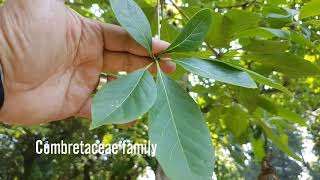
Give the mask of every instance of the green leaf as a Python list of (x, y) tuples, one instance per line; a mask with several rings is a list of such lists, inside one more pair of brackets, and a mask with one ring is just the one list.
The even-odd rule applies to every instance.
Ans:
[(212, 12), (212, 20), (208, 35), (207, 40), (210, 44), (212, 46), (216, 48), (229, 47), (229, 46), (231, 39), (227, 29), (229, 24), (229, 23), (226, 17), (218, 13), (214, 12)]
[(305, 119), (304, 119), (300, 116), (296, 114), (281, 107), (281, 106), (274, 103), (263, 97), (259, 96), (258, 98), (257, 96), (257, 104), (264, 109), (269, 112), (280, 117), (281, 117), (290, 122), (299, 124), (301, 126), (307, 126)]
[(208, 59), (211, 55), (212, 57), (212, 51), (208, 51), (210, 50), (206, 51), (194, 52), (177, 52), (169, 53), (171, 58), (173, 59), (190, 58), (190, 57), (200, 59)]
[(228, 19), (229, 21), (228, 30), (231, 35), (236, 36), (236, 34), (245, 30), (247, 30), (258, 26), (258, 24), (261, 19), (257, 14), (251, 12), (235, 9), (230, 9), (225, 15)]
[(244, 46), (243, 47), (242, 49), (246, 51), (257, 52), (267, 53), (284, 52), (288, 49), (289, 49), (290, 45), (288, 41), (283, 41), (265, 40), (252, 39), (250, 40), (244, 44), (240, 43)]
[(302, 34), (295, 31), (290, 31), (290, 38), (291, 36), (290, 40), (297, 43), (298, 44), (302, 46), (310, 46), (310, 47), (314, 46), (312, 42)]
[(224, 114), (225, 114), (224, 119), (225, 125), (226, 123), (226, 128), (231, 131), (234, 136), (238, 139), (240, 139), (242, 135), (246, 133), (249, 124), (248, 117), (248, 113), (243, 110), (240, 105), (234, 104), (229, 108), (228, 108)]
[(255, 83), (248, 74), (235, 68), (223, 63), (221, 63), (217, 61), (209, 61), (191, 58), (186, 58), (188, 59), (184, 59), (174, 60), (174, 62), (175, 62), (187, 70), (193, 73), (206, 78), (214, 79), (218, 81), (248, 88), (257, 88), (256, 84)]
[(249, 38), (262, 37), (260, 38), (270, 39), (274, 37), (275, 35), (272, 33), (263, 29), (260, 27), (255, 27), (257, 28), (253, 28), (237, 33), (237, 38)]
[(261, 84), (270, 86), (271, 87), (279, 90), (283, 92), (284, 92), (290, 96), (292, 96), (292, 93), (286, 88), (280, 84), (276, 82), (273, 81), (273, 80), (263, 76), (253, 71), (243, 68), (239, 66), (237, 66), (233, 64), (227, 63), (228, 64), (231, 66), (243, 71), (247, 72), (254, 80)]
[[(139, 6), (142, 10), (147, 18), (150, 24), (152, 33), (152, 36), (155, 36), (158, 32), (158, 21), (157, 2), (153, 0), (135, 0), (135, 1)], [(91, 1), (93, 0), (89, 0)]]
[(286, 11), (289, 15), (293, 17), (297, 15), (299, 15), (299, 11), (295, 9), (291, 9), (287, 7), (286, 8), (285, 6), (281, 8)]
[(184, 81), (182, 82), (181, 79), (185, 79), (188, 77), (185, 77), (186, 72), (185, 69), (184, 70), (181, 66), (177, 65), (176, 67), (176, 71), (173, 73), (171, 73), (169, 77), (173, 79), (173, 80), (180, 81), (180, 82), (184, 84), (188, 83), (188, 81)]
[(269, 118), (268, 121), (271, 124), (277, 127), (285, 128), (291, 131), (296, 131), (297, 129), (294, 125), (290, 124), (289, 125), (289, 121), (284, 121), (283, 118), (279, 117), (271, 117), (273, 118)]
[(268, 14), (266, 16), (267, 18), (282, 19), (286, 19), (290, 17), (290, 15), (285, 15), (273, 13)]
[(305, 24), (318, 28), (320, 27), (320, 20), (311, 20), (303, 23), (305, 23)]
[(271, 67), (274, 71), (281, 72), (289, 76), (294, 77), (302, 77), (309, 76), (320, 75), (320, 68), (308, 61), (300, 57), (290, 53), (286, 52), (282, 53), (266, 54), (259, 53), (256, 53), (248, 55), (243, 56), (245, 57), (260, 62), (264, 65)]
[(210, 180), (213, 172), (214, 158), (213, 146), (211, 140), (209, 131), (203, 116), (194, 100), (174, 81), (161, 72), (160, 68), (158, 67), (157, 87), (158, 93), (158, 97), (156, 102), (149, 113), (149, 134), (151, 142), (158, 145), (156, 156), (161, 166), (168, 177), (175, 180), (195, 180), (199, 179), (204, 180)]
[(173, 25), (169, 24), (168, 24), (166, 20), (162, 20), (161, 25), (161, 39), (168, 42), (173, 42), (178, 34), (179, 32)]
[(283, 143), (284, 141), (284, 144), (288, 145), (289, 143), (288, 136), (281, 127), (279, 127), (278, 125), (277, 130), (282, 141)]
[(147, 49), (150, 54), (151, 54), (152, 50), (152, 34), (151, 30), (150, 25), (147, 18), (144, 14), (140, 7), (132, 0), (110, 0), (110, 3), (113, 10), (117, 19), (119, 22), (137, 42)]
[(304, 118), (303, 118), (295, 113), (292, 112), (287, 110), (287, 109), (282, 108), (281, 106), (277, 106), (277, 108), (278, 116), (279, 116), (290, 122), (299, 124), (301, 126), (307, 126), (307, 124)]
[(96, 128), (102, 125), (107, 124), (116, 124), (127, 123), (140, 117), (150, 109), (154, 103), (156, 99), (156, 86), (152, 76), (146, 68), (145, 69), (141, 69), (119, 79), (113, 81), (104, 85), (93, 98), (92, 117), (92, 123), (91, 128)]
[(205, 9), (198, 12), (198, 13), (193, 16), (172, 44), (162, 53), (179, 52), (184, 52), (193, 51), (197, 50), (202, 43), (208, 32), (211, 20), (211, 10), (209, 9)]
[(280, 84), (276, 82), (271, 79), (265, 77), (255, 72), (245, 69), (244, 71), (248, 73), (254, 80), (261, 84), (266, 85), (281, 91), (285, 93), (290, 96), (294, 96), (292, 94), (292, 92), (290, 92), (287, 88)]
[(283, 140), (283, 139), (273, 132), (273, 130), (263, 122), (259, 120), (255, 121), (260, 125), (264, 132), (271, 141), (282, 151), (289, 156), (299, 161), (302, 159), (294, 153)]
[(157, 6), (154, 7), (150, 6), (140, 6), (142, 10), (147, 18), (151, 28), (152, 36), (155, 36), (158, 32), (158, 19)]
[(290, 39), (290, 31), (278, 29), (269, 28), (263, 27), (261, 27), (259, 28), (274, 35), (280, 38), (289, 39)]
[(250, 130), (249, 137), (251, 144), (255, 157), (258, 161), (259, 162), (261, 162), (264, 158), (266, 154), (265, 152), (264, 145), (265, 144), (264, 139), (260, 136), (259, 138), (255, 138), (254, 135), (255, 134), (251, 131)]
[(192, 7), (188, 6), (190, 7), (180, 7), (180, 8), (188, 17), (192, 17), (193, 16), (202, 9), (203, 9), (202, 7), (198, 6), (190, 6)]
[(214, 12), (212, 12), (212, 21), (207, 39), (207, 40), (213, 47), (218, 48), (229, 47), (230, 41), (234, 39), (238, 39), (238, 37), (239, 33), (242, 37), (243, 36), (242, 32), (257, 27), (260, 20), (260, 17), (256, 14), (249, 12), (244, 11), (235, 9), (231, 9), (224, 15)]
[(236, 93), (236, 94), (238, 98), (239, 103), (243, 105), (247, 108), (249, 112), (255, 112), (258, 107), (257, 103), (257, 99), (259, 91), (258, 89), (252, 89), (240, 88), (236, 88), (238, 89), (238, 93)]
[(289, 12), (283, 8), (278, 7), (270, 5), (265, 5), (262, 10), (262, 14), (265, 18), (265, 20), (269, 27), (276, 28), (281, 28), (292, 22), (293, 18)]
[(268, 112), (284, 119), (292, 123), (296, 123), (301, 126), (305, 126), (307, 125), (305, 119), (295, 113), (292, 112), (269, 100), (259, 95), (258, 92), (250, 89), (247, 89), (241, 88), (239, 92), (239, 93), (241, 104), (243, 104), (251, 111), (255, 111), (256, 107), (258, 106)]
[(141, 7), (156, 7), (157, 5), (157, 1), (155, 0), (135, 0), (136, 3)]
[(208, 88), (202, 85), (195, 85), (197, 86), (193, 86), (191, 89), (191, 92), (194, 92), (199, 94), (203, 94), (210, 93), (211, 89), (212, 88)]
[(285, 4), (286, 2), (286, 0), (268, 0), (268, 3), (275, 5)]
[(259, 28), (250, 29), (246, 31), (240, 32), (237, 36), (237, 37), (242, 38), (247, 38), (260, 37), (268, 39), (270, 39), (274, 37), (276, 37), (294, 42), (303, 46), (313, 46), (312, 42), (302, 34), (295, 31), (293, 31), (277, 29), (263, 27), (259, 27)]
[(309, 17), (320, 15), (320, 0), (312, 0), (312, 1), (306, 4), (301, 8), (300, 13), (300, 19), (303, 19)]

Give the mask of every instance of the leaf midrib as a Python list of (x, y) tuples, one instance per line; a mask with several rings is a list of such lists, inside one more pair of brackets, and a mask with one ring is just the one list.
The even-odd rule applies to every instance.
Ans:
[[(187, 162), (188, 169), (192, 172), (192, 170), (189, 165), (189, 163), (187, 159), (183, 148), (182, 149), (182, 145), (179, 135), (176, 124), (174, 119), (175, 119), (173, 114), (171, 106), (168, 95), (167, 90), (165, 86), (165, 84), (162, 76), (162, 72), (160, 71), (159, 75), (160, 77), (162, 86), (163, 86), (166, 97), (167, 103), (169, 107), (171, 118), (171, 119), (173, 122), (173, 123), (177, 137), (179, 144), (179, 146), (181, 150), (184, 153), (182, 153), (186, 162)], [(176, 146), (175, 144), (174, 146)]]
[[(139, 33), (140, 31), (142, 35), (145, 42), (147, 43), (148, 47), (145, 47), (149, 50), (150, 56), (152, 53), (151, 45), (150, 45), (148, 40), (146, 39), (148, 39), (143, 32), (143, 30), (142, 32), (139, 26), (137, 26), (137, 28), (139, 31)], [(149, 24), (149, 28), (148, 28), (150, 31), (148, 33), (151, 31), (150, 28), (150, 24), (149, 23), (146, 24)], [(148, 22), (148, 20), (146, 21)]]
[[(195, 66), (182, 61), (177, 60), (177, 62), (182, 63), (180, 64), (184, 64), (193, 68), (197, 69), (202, 72), (208, 75), (209, 76), (211, 76), (210, 73), (209, 73), (206, 71), (202, 70), (202, 69)], [(211, 79), (218, 80), (216, 78), (208, 78)], [(221, 82), (223, 81), (219, 80), (217, 81), (221, 81)]]
[(125, 98), (119, 105), (118, 107), (117, 107), (108, 114), (104, 120), (105, 120), (113, 113), (121, 107), (124, 103), (131, 95), (141, 81), (141, 80), (145, 73), (146, 69), (145, 68), (142, 74), (137, 81), (137, 82), (131, 90), (130, 92)]
[(206, 15), (205, 17), (201, 19), (197, 25), (191, 32), (187, 37), (188, 38), (186, 38), (181, 42), (173, 47), (167, 50), (170, 51), (171, 51), (171, 50), (176, 48), (182, 44), (192, 35), (194, 34), (192, 33), (196, 31), (196, 30), (200, 25), (201, 24), (202, 24), (204, 19), (207, 18)]
[[(213, 79), (218, 81), (230, 84), (232, 84), (245, 87), (250, 87), (252, 86), (245, 85), (242, 83), (235, 83), (228, 81), (219, 79), (221, 80), (216, 79), (218, 78), (210, 78), (208, 79)], [(195, 66), (182, 61), (177, 60), (177, 62), (181, 63), (199, 70), (200, 71), (208, 75), (209, 76), (211, 76), (210, 73), (209, 73), (206, 71), (202, 70), (202, 69)], [(239, 70), (238, 73), (242, 73), (244, 72)], [(233, 69), (237, 70), (236, 68)]]
[[(147, 39), (147, 38), (143, 32), (143, 30), (142, 32), (139, 26), (136, 26), (139, 32), (141, 32), (140, 35), (141, 33), (144, 40), (148, 46), (148, 47), (145, 48), (148, 49), (148, 50), (151, 56), (152, 53), (152, 50), (151, 45), (150, 45), (148, 40)], [(128, 1), (126, 1), (126, 7), (128, 10)]]

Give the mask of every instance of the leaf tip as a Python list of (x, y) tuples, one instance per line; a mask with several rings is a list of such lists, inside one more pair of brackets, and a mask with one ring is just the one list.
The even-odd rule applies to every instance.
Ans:
[(248, 84), (248, 88), (253, 89), (257, 89), (258, 88), (257, 84), (253, 81), (252, 82), (249, 86)]

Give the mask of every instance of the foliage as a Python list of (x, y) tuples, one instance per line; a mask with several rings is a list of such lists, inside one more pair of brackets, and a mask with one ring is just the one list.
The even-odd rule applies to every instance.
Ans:
[[(194, 51), (201, 45), (203, 40), (207, 34), (211, 20), (211, 10), (205, 9), (198, 12), (192, 17), (188, 23), (169, 47), (164, 51), (155, 56), (151, 53), (152, 45), (152, 39), (150, 26), (146, 18), (137, 4), (132, 0), (110, 0), (111, 6), (119, 22), (137, 42), (141, 44), (149, 53), (157, 66), (157, 85), (153, 82), (151, 74), (147, 72), (150, 65), (105, 85), (102, 90), (98, 92), (93, 101), (93, 115), (92, 124), (93, 128), (97, 127), (106, 123), (126, 123), (134, 120), (145, 113), (151, 108), (149, 115), (149, 131), (151, 143), (159, 145), (156, 156), (164, 171), (170, 179), (211, 179), (214, 160), (213, 149), (208, 128), (206, 127), (204, 118), (193, 99), (174, 81), (162, 72), (159, 63), (162, 55), (172, 52), (183, 52)], [(136, 12), (135, 16), (130, 15)]]
[[(95, 105), (106, 111), (93, 118), (100, 121), (92, 127), (102, 126), (92, 131), (88, 131), (89, 123), (84, 120), (72, 120), (35, 127), (20, 127), (4, 125), (0, 126), (0, 153), (1, 157), (0, 178), (9, 179), (16, 177), (23, 179), (50, 178), (54, 179), (69, 178), (83, 179), (84, 177), (122, 179), (134, 179), (142, 173), (146, 166), (150, 166), (155, 172), (159, 166), (155, 158), (134, 156), (113, 156), (106, 159), (90, 156), (80, 157), (76, 155), (58, 156), (33, 156), (34, 140), (44, 138), (54, 142), (63, 139), (70, 142), (83, 141), (92, 142), (110, 139), (112, 143), (127, 139), (137, 143), (146, 141), (149, 137), (159, 144), (167, 143), (167, 148), (184, 135), (174, 132), (178, 130), (190, 137), (196, 137), (200, 147), (196, 148), (186, 139), (176, 149), (177, 155), (173, 161), (168, 161), (168, 149), (159, 150), (157, 158), (169, 177), (180, 177), (181, 172), (188, 174), (188, 171), (177, 169), (175, 163), (183, 153), (184, 149), (201, 155), (201, 159), (212, 157), (202, 150), (213, 151), (212, 147), (201, 145), (209, 141), (209, 129), (216, 156), (214, 171), (217, 179), (253, 179), (265, 173), (260, 165), (266, 160), (271, 163), (272, 173), (281, 178), (299, 179), (298, 175), (304, 168), (315, 179), (319, 177), (320, 167), (319, 160), (312, 163), (304, 161), (301, 144), (306, 135), (300, 129), (307, 128), (315, 145), (313, 150), (319, 159), (320, 151), (320, 120), (319, 104), (320, 100), (319, 61), (319, 34), (320, 30), (318, 0), (307, 1), (303, 0), (296, 1), (270, 0), (265, 1), (255, 0), (240, 1), (230, 0), (161, 0), (161, 25), (160, 38), (173, 43), (164, 53), (169, 53), (178, 66), (177, 72), (168, 77), (159, 71), (157, 77), (157, 84), (153, 84), (153, 77), (145, 70), (139, 70), (104, 86), (94, 98)], [(117, 10), (125, 8), (119, 0), (111, 7), (109, 2), (104, 0), (75, 0), (66, 4), (84, 16), (115, 24), (120, 24), (142, 45), (150, 51), (151, 37), (158, 34), (158, 26), (157, 0), (136, 0), (138, 6), (128, 8), (128, 12), (141, 8), (144, 13), (130, 13), (129, 16), (119, 17)], [(132, 107), (133, 101), (124, 97), (120, 104), (120, 95), (128, 94), (133, 89), (134, 97), (139, 97), (136, 103), (140, 103), (139, 108), (131, 111), (128, 107)], [(107, 123), (123, 123), (142, 117), (134, 127), (123, 127), (116, 125), (101, 125)], [(203, 174), (207, 173), (213, 165), (197, 164), (198, 160), (190, 159), (195, 163), (194, 170), (202, 166)], [(119, 96), (107, 97), (108, 91), (117, 92)], [(114, 101), (114, 107), (105, 108), (107, 101)], [(140, 89), (146, 89), (147, 96), (140, 97)], [(134, 23), (125, 18), (134, 18), (140, 23)], [(131, 85), (123, 86), (132, 77)], [(151, 109), (148, 118), (142, 115)], [(120, 90), (112, 89), (117, 86), (125, 87)], [(195, 28), (194, 23), (199, 23), (201, 28)], [(156, 63), (161, 56), (153, 57)], [(174, 130), (174, 123), (181, 125)], [(143, 27), (140, 32), (133, 28)], [(166, 133), (160, 137), (162, 128)], [(201, 133), (193, 130), (201, 128)], [(196, 109), (199, 105), (202, 114)], [(92, 8), (94, 3), (99, 8)], [(210, 10), (210, 17), (205, 14)], [(196, 18), (204, 15), (207, 18)], [(192, 95), (193, 99), (189, 97), (187, 92)], [(188, 159), (182, 164), (187, 165)]]

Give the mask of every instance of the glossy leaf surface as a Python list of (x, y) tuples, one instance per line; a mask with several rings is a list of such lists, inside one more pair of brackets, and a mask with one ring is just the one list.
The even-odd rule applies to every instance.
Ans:
[(247, 73), (227, 65), (227, 64), (216, 62), (218, 61), (209, 61), (192, 58), (189, 58), (185, 59), (175, 60), (175, 62), (183, 67), (187, 70), (193, 73), (206, 78), (215, 79), (215, 80), (231, 84), (248, 88), (255, 88), (257, 87), (255, 83)]

